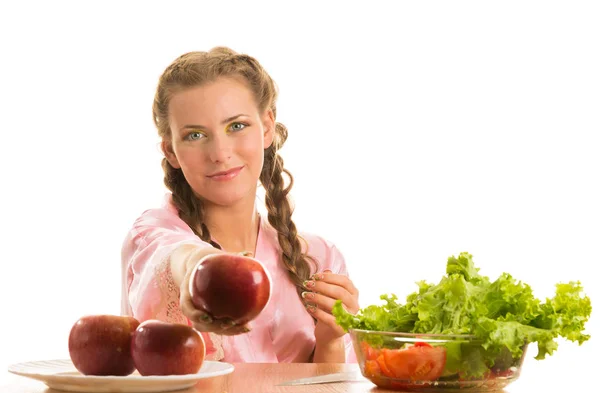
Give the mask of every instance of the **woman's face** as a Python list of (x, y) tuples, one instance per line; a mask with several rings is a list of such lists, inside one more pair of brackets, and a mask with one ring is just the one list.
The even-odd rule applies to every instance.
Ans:
[(268, 110), (259, 114), (259, 109), (251, 92), (245, 84), (235, 78), (220, 78), (213, 82), (176, 93), (169, 102), (169, 119), (172, 138), (163, 141), (163, 150), (170, 164), (176, 168), (180, 168), (195, 194), (206, 202), (223, 206), (232, 205), (246, 198), (255, 199), (258, 181), (263, 165), (264, 151), (272, 143), (275, 130), (275, 123), (272, 111)]

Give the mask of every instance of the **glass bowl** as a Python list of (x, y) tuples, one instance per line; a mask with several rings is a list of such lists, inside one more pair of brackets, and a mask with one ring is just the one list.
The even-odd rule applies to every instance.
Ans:
[(508, 349), (504, 348), (493, 353), (487, 351), (475, 337), (467, 335), (449, 335), (385, 332), (351, 329), (350, 333), (362, 375), (379, 387), (395, 390), (427, 392), (475, 390), (481, 392), (501, 390), (519, 377), (526, 351), (528, 345), (521, 347), (522, 353), (515, 358)]

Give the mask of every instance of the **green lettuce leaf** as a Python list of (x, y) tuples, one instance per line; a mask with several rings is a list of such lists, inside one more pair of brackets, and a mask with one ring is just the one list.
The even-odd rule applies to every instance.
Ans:
[(482, 344), (478, 347), (468, 346), (447, 348), (448, 361), (446, 372), (457, 371), (466, 376), (480, 376), (494, 366), (494, 361), (506, 355), (509, 359), (521, 355), (526, 344), (537, 343), (538, 354), (534, 357), (540, 360), (553, 353), (557, 348), (557, 338), (562, 337), (580, 344), (590, 339), (590, 335), (583, 332), (593, 309), (589, 297), (585, 296), (580, 282), (557, 283), (555, 296), (543, 303), (535, 297), (530, 286), (505, 272), (492, 283), (489, 278), (480, 274), (469, 253), (464, 252), (455, 257), (449, 257), (446, 266), (446, 273), (436, 285), (422, 281), (417, 282), (418, 290), (407, 296), (405, 303), (399, 303), (396, 294), (382, 295), (383, 305), (371, 305), (361, 310), (355, 315), (346, 312), (338, 300), (333, 309), (337, 324), (347, 331), (351, 329), (431, 334), (466, 334), (475, 336)]

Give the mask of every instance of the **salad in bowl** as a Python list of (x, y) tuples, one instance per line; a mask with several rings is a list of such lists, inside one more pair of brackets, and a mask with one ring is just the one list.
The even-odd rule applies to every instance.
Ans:
[(558, 346), (556, 339), (560, 337), (581, 344), (591, 337), (583, 332), (592, 310), (590, 298), (585, 295), (580, 282), (558, 283), (553, 297), (542, 301), (534, 296), (530, 286), (505, 273), (494, 281), (480, 274), (469, 253), (464, 252), (448, 258), (445, 274), (437, 284), (418, 281), (418, 291), (407, 296), (405, 303), (400, 303), (396, 295), (381, 295), (384, 305), (371, 305), (354, 314), (347, 312), (338, 300), (332, 310), (337, 324), (350, 333), (363, 377), (383, 388), (416, 391), (461, 390), (472, 388), (478, 391), (500, 390), (519, 377), (526, 351), (537, 347), (536, 359), (541, 360), (555, 351)]

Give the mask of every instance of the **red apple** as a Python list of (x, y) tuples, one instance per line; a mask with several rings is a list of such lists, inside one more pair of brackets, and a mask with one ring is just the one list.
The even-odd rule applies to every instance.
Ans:
[(190, 281), (190, 291), (192, 302), (196, 308), (217, 319), (228, 319), (238, 324), (242, 325), (256, 318), (268, 303), (272, 289), (270, 274), (258, 260), (237, 254), (220, 253), (206, 255), (200, 262)]
[(205, 343), (200, 333), (191, 327), (186, 325), (155, 320), (148, 320), (141, 323), (134, 333), (132, 339), (131, 350), (135, 366), (140, 374), (144, 376), (153, 375), (181, 375), (198, 373), (205, 358)]
[(104, 375), (125, 376), (131, 374), (135, 369), (131, 353), (131, 338), (134, 331), (139, 325), (139, 321), (132, 317), (111, 315), (90, 315), (80, 318), (71, 329), (68, 342), (70, 357), (76, 369), (85, 375)]

